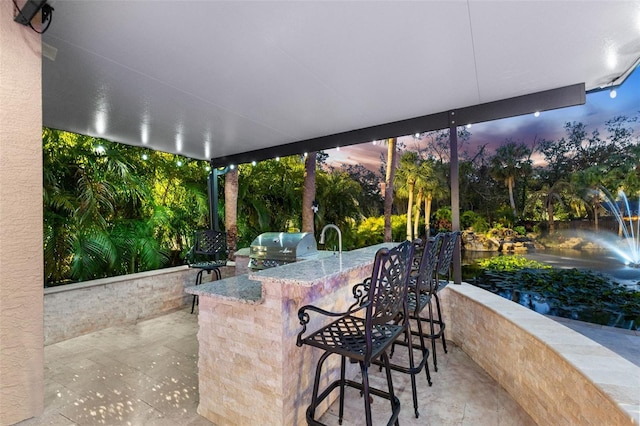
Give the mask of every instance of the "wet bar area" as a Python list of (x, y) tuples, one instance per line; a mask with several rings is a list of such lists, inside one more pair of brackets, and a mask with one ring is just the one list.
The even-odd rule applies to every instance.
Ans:
[[(301, 328), (297, 313), (300, 307), (310, 304), (332, 311), (344, 311), (353, 303), (352, 286), (370, 276), (376, 251), (394, 244), (386, 243), (342, 253), (320, 252), (304, 261), (252, 272), (190, 288), (188, 292), (199, 296), (199, 365), (200, 404), (197, 412), (216, 424), (282, 424), (292, 425), (305, 423), (305, 410), (309, 403), (315, 367), (320, 353), (309, 347), (296, 347), (296, 337)], [(332, 380), (339, 369), (337, 361), (325, 379)], [(348, 373), (355, 376), (359, 368), (355, 365)], [(317, 411), (328, 409), (329, 401)], [(311, 323), (310, 328), (320, 325)]]

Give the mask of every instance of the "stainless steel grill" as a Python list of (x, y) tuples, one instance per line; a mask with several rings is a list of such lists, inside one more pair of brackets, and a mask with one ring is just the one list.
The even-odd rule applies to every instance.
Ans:
[(312, 233), (300, 233), (268, 232), (260, 235), (253, 241), (250, 247), (249, 266), (252, 269), (263, 269), (293, 263), (317, 252), (317, 243)]

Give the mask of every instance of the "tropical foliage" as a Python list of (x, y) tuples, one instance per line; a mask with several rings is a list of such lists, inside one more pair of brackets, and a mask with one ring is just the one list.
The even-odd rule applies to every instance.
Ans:
[(43, 168), (45, 285), (52, 285), (74, 281), (80, 281), (159, 268), (177, 263), (188, 247), (191, 231), (205, 225), (208, 208), (206, 189), (206, 163), (193, 161), (173, 155), (136, 148), (103, 140), (45, 128), (43, 132)]
[[(182, 263), (194, 230), (208, 228), (207, 163), (177, 156), (45, 128), (43, 132), (44, 170), (44, 237), (46, 285), (134, 272)], [(242, 165), (219, 180), (226, 187), (217, 213), (221, 223), (230, 225), (229, 234), (238, 248), (247, 247), (257, 235), (269, 231), (299, 231), (313, 229), (317, 236), (324, 225), (332, 223), (342, 228), (344, 249), (352, 249), (386, 240), (397, 241), (427, 236), (435, 232), (451, 229), (450, 174), (447, 130), (416, 135), (423, 143), (413, 151), (395, 139), (387, 140), (387, 152), (377, 173), (360, 166), (332, 167), (326, 164), (326, 153), (315, 153), (316, 166), (302, 155)], [(640, 146), (633, 130), (638, 117), (614, 117), (601, 131), (576, 122), (564, 125), (565, 135), (557, 140), (536, 140), (533, 146), (510, 138), (492, 153), (486, 146), (472, 147), (470, 131), (459, 128), (459, 166), (461, 223), (479, 232), (497, 227), (554, 232), (557, 224), (573, 220), (589, 221), (595, 229), (603, 219), (601, 187), (613, 194), (623, 188), (629, 196), (640, 192)], [(337, 245), (337, 235), (329, 232), (327, 246)], [(315, 176), (315, 197), (309, 183)], [(304, 182), (308, 185), (303, 211)], [(313, 216), (309, 216), (309, 202), (313, 207)], [(533, 156), (542, 160), (533, 166)]]

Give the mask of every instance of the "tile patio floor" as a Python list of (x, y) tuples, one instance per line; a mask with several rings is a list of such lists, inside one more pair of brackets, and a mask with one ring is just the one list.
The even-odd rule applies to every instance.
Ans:
[[(114, 327), (45, 347), (45, 411), (42, 416), (21, 422), (19, 426), (60, 425), (204, 426), (213, 424), (197, 414), (198, 396), (197, 362), (197, 315), (192, 315), (186, 309), (133, 325)], [(417, 379), (421, 417), (416, 420), (413, 414), (409, 376), (394, 372), (394, 385), (402, 403), (400, 419), (401, 425), (534, 425), (533, 421), (495, 381), (458, 348), (451, 344), (447, 355), (438, 350), (439, 372), (432, 372), (433, 386), (429, 388), (423, 372)], [(344, 426), (363, 424), (361, 401), (357, 391), (349, 390)], [(377, 400), (373, 403), (374, 417), (381, 421), (388, 413), (388, 402)], [(321, 419), (328, 424), (338, 424), (335, 403)], [(384, 377), (374, 369), (372, 385)]]

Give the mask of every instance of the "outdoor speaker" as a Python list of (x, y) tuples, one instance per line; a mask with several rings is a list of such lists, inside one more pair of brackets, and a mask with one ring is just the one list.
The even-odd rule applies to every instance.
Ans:
[(14, 21), (26, 26), (29, 25), (34, 16), (40, 11), (45, 4), (47, 0), (28, 0), (24, 6), (19, 10), (17, 15), (14, 19)]

